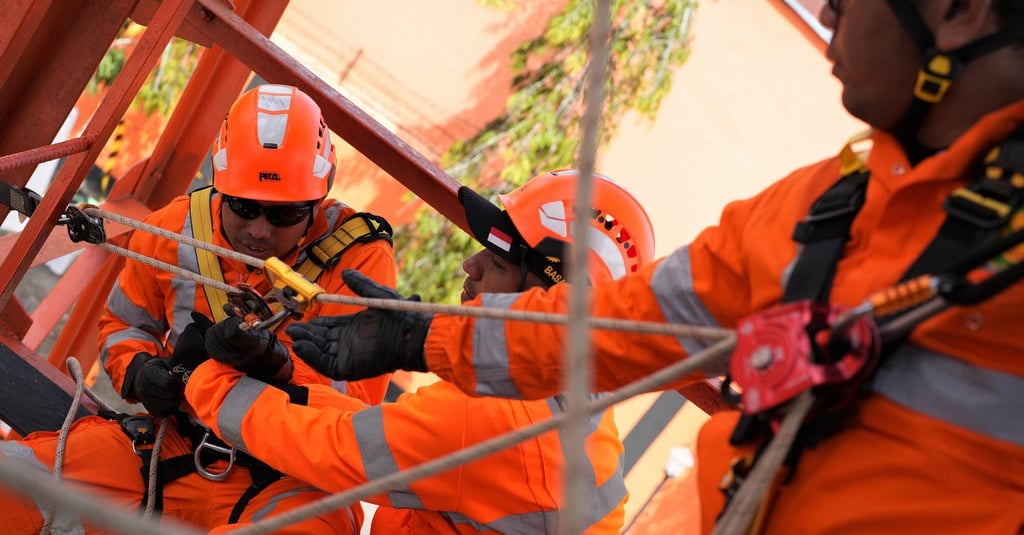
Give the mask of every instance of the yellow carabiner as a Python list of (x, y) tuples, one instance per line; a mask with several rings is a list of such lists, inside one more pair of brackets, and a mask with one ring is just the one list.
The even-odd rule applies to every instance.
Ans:
[(273, 287), (275, 298), (296, 317), (300, 317), (305, 312), (311, 309), (317, 295), (326, 292), (323, 288), (301, 276), (282, 261), (275, 257), (265, 259), (264, 270)]

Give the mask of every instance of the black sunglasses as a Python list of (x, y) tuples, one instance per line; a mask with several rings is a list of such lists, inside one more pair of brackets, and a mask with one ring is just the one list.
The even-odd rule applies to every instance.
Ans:
[(283, 205), (265, 206), (256, 201), (224, 195), (225, 201), (234, 213), (245, 220), (253, 220), (264, 214), (271, 225), (278, 227), (287, 227), (295, 225), (307, 219), (313, 211), (314, 203), (302, 205)]

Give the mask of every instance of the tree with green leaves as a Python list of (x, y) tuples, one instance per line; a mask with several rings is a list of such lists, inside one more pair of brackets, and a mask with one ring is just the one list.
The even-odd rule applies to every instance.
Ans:
[[(498, 204), (497, 195), (515, 188), (536, 175), (549, 170), (574, 167), (581, 137), (584, 91), (590, 66), (588, 36), (595, 10), (592, 0), (568, 0), (564, 9), (549, 20), (545, 33), (520, 45), (512, 54), (513, 85), (504, 113), (494, 119), (473, 137), (454, 143), (440, 163), (456, 181), (469, 186)], [(632, 111), (651, 121), (670, 88), (673, 71), (688, 58), (690, 24), (697, 0), (665, 0), (654, 2), (614, 0), (612, 7), (610, 58), (599, 145), (603, 146), (613, 138), (623, 117)], [(463, 278), (459, 275), (462, 260), (480, 248), (472, 238), (434, 210), (425, 206), (419, 210), (415, 221), (396, 230), (396, 249), (401, 270), (400, 289), (404, 294), (417, 293), (430, 302), (457, 303)], [(524, 0), (480, 0), (486, 5), (510, 10)]]
[[(158, 113), (165, 115), (170, 113), (198, 63), (202, 47), (184, 39), (173, 37), (163, 52), (160, 60), (139, 91), (131, 105), (140, 107), (147, 115)], [(109, 86), (121, 71), (127, 58), (126, 49), (133, 47), (142, 27), (127, 21), (120, 30), (118, 37), (102, 59), (94, 76), (86, 88), (95, 94), (101, 86)]]

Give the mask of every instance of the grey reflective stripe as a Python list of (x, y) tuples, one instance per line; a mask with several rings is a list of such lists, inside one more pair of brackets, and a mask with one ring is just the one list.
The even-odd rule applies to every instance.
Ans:
[(217, 416), (217, 424), (222, 438), (240, 450), (247, 451), (242, 434), (241, 426), (243, 418), (251, 408), (257, 398), (263, 390), (271, 387), (265, 383), (243, 375), (236, 384), (230, 390), (221, 406)]
[(167, 327), (165, 322), (150, 315), (145, 309), (131, 302), (123, 291), (118, 280), (113, 287), (108, 297), (107, 305), (108, 311), (121, 321), (131, 327), (113, 333), (104, 340), (100, 358), (102, 363), (106, 363), (109, 356), (109, 349), (115, 345), (126, 340), (141, 340), (162, 346), (160, 339), (155, 333), (162, 333), (166, 331)]
[[(384, 435), (384, 426), (382, 410), (381, 406), (373, 406), (354, 413), (352, 421), (356, 439), (364, 465), (364, 471), (369, 481), (381, 478), (399, 471), (396, 462)], [(418, 496), (406, 487), (399, 490), (390, 491), (388, 495), (393, 507), (399, 508), (424, 510), (424, 507)]]
[[(477, 383), (476, 394), (483, 396), (492, 396), (517, 399), (521, 398), (518, 390), (510, 377), (508, 348), (505, 333), (505, 320), (477, 318), (474, 325), (472, 352), (472, 360)], [(508, 309), (521, 294), (482, 294), (482, 306), (489, 308)]]
[[(600, 486), (596, 485), (596, 476), (592, 461), (590, 465), (590, 471), (588, 475), (588, 487), (594, 487), (586, 504), (587, 508), (583, 517), (587, 527), (592, 526), (611, 513), (626, 496), (627, 492), (624, 480), (622, 457), (620, 454), (616, 466), (616, 473)], [(561, 394), (546, 400), (553, 414), (563, 412), (568, 409), (565, 396)], [(588, 420), (587, 436), (591, 435), (597, 431), (604, 413), (603, 411), (591, 415)], [(566, 439), (564, 427), (559, 427), (558, 432), (564, 458), (577, 453), (571, 449)], [(590, 401), (596, 400), (609, 395), (605, 393), (598, 393), (588, 395)]]
[(478, 532), (490, 532), (494, 531), (506, 535), (533, 535), (552, 534), (557, 532), (557, 511), (540, 511), (516, 515), (511, 515), (486, 524), (476, 522), (458, 513), (442, 512), (441, 514), (455, 524), (471, 525)]
[(333, 389), (343, 394), (348, 394), (347, 381), (339, 380), (335, 380), (331, 379), (330, 385)]
[[(658, 265), (652, 278), (651, 288), (668, 323), (721, 327), (694, 291), (689, 250), (687, 245), (676, 250)], [(688, 354), (693, 354), (709, 346), (711, 342), (701, 341), (680, 337), (678, 342)], [(707, 376), (719, 376), (728, 373), (728, 361), (723, 361), (714, 367), (703, 370)]]
[(105, 365), (109, 357), (109, 348), (125, 340), (150, 340), (158, 346), (162, 345), (158, 340), (149, 333), (141, 329), (132, 327), (118, 331), (112, 334), (105, 339), (103, 348), (100, 356), (101, 362)]
[[(196, 297), (199, 284), (194, 281), (177, 276), (173, 276), (171, 282), (174, 294), (173, 311), (173, 328), (169, 336), (169, 342), (172, 346), (176, 344), (177, 338), (187, 325), (192, 322), (190, 313), (196, 309)], [(197, 250), (191, 246), (179, 243), (177, 250), (178, 267), (199, 275), (200, 271), (198, 263)], [(187, 213), (181, 235), (195, 239), (191, 217), (191, 209)]]
[[(32, 449), (20, 443), (12, 441), (0, 441), (0, 455), (16, 460), (29, 467), (49, 476), (51, 472), (36, 456)], [(85, 531), (80, 518), (72, 513), (64, 510), (56, 509), (49, 533), (56, 535), (83, 535)], [(40, 498), (34, 498), (35, 504), (41, 515), (45, 516), (49, 505)]]
[(1021, 412), (1024, 405), (1024, 378), (972, 365), (961, 360), (916, 346), (905, 344), (892, 354), (878, 371), (871, 385), (871, 389), (909, 409), (998, 440), (1006, 441), (1024, 447), (1024, 417)]

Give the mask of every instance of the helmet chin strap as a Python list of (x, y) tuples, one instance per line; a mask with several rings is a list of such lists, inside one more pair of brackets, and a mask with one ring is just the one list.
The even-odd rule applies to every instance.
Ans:
[(933, 34), (909, 0), (886, 0), (890, 7), (916, 42), (922, 54), (922, 60), (914, 90), (914, 99), (895, 128), (897, 134), (900, 138), (910, 142), (916, 142), (916, 135), (925, 117), (932, 107), (944, 98), (955, 78), (967, 63), (979, 57), (1024, 39), (1024, 28), (1007, 28), (975, 40), (951, 51), (943, 51), (936, 48)]

